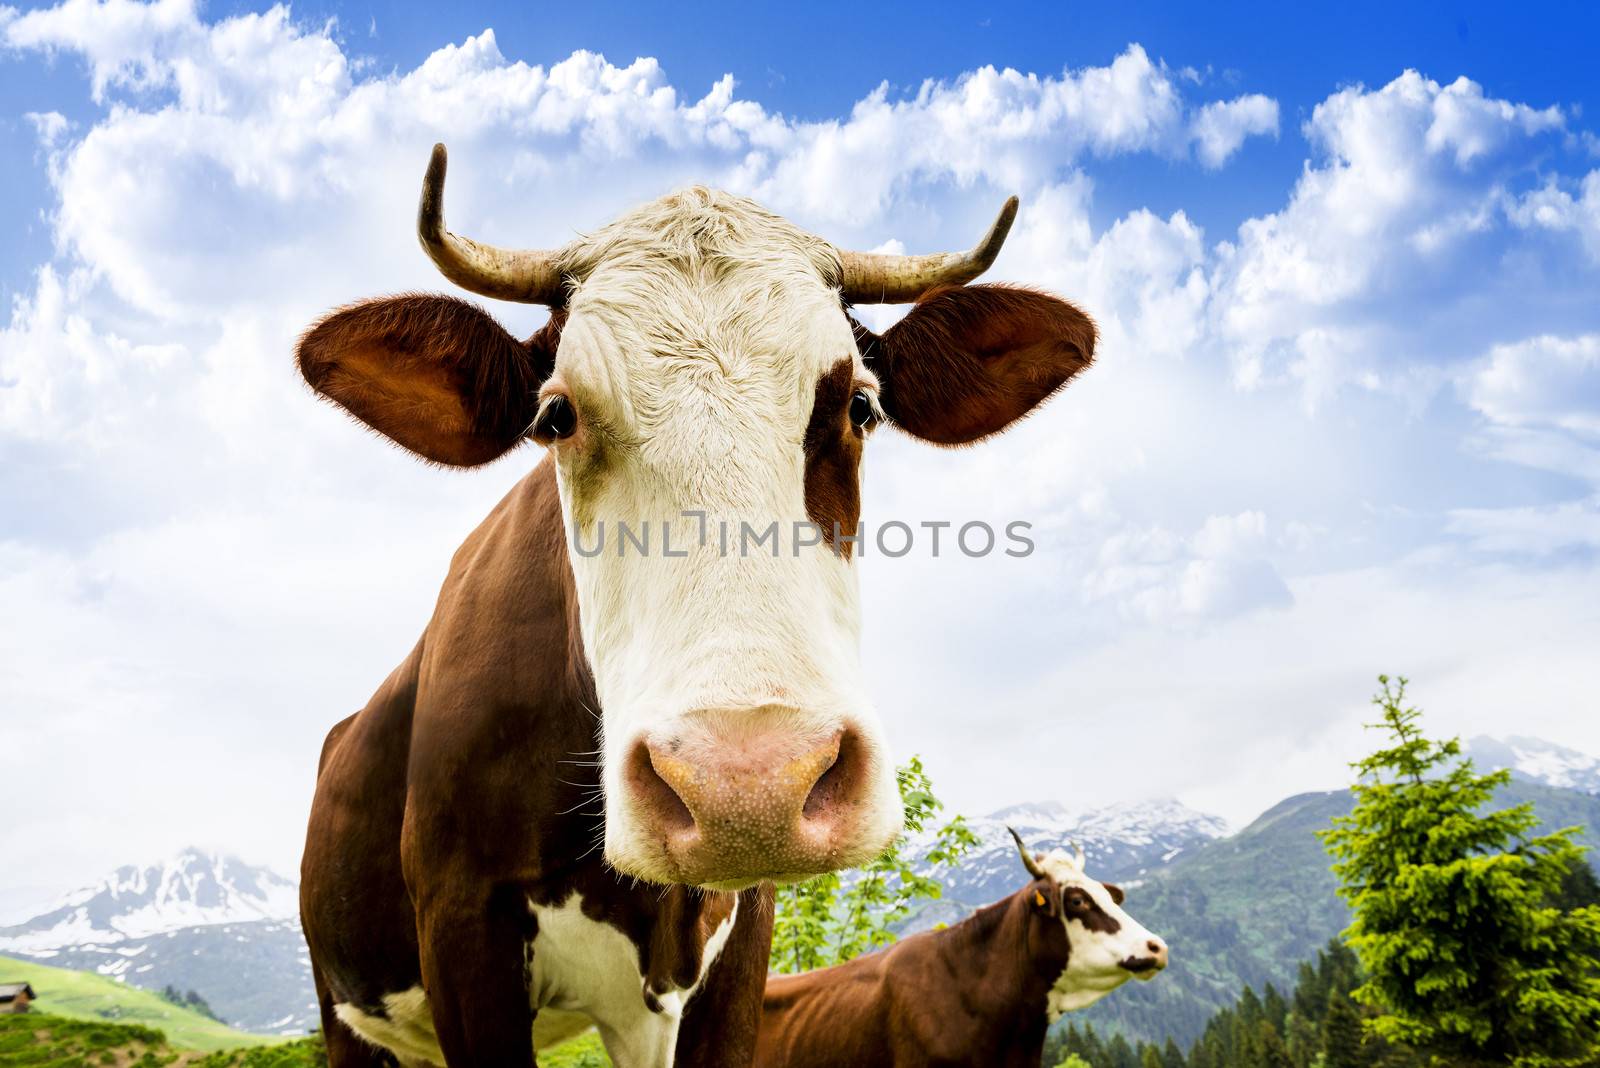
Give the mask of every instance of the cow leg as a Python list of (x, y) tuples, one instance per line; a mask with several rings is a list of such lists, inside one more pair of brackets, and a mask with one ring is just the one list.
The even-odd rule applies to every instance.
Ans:
[(433, 900), (417, 910), (422, 975), (439, 1043), (449, 1068), (534, 1068), (533, 1017), (527, 986), (528, 913), (523, 895), (506, 886), (486, 897)]
[(759, 1026), (774, 923), (774, 889), (769, 883), (740, 892), (734, 929), (721, 952), (712, 963), (704, 981), (687, 1004), (678, 1037), (675, 1064), (681, 1068), (746, 1068), (753, 1063)]
[(363, 1040), (338, 1018), (334, 1011), (334, 1002), (319, 969), (313, 964), (313, 975), (322, 1023), (322, 1032), (328, 1060), (329, 1068), (395, 1068), (398, 1062), (391, 1054)]

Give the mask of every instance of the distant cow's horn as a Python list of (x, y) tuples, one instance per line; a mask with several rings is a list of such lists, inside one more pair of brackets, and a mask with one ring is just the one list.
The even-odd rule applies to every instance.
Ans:
[(846, 301), (853, 304), (913, 302), (935, 287), (943, 285), (963, 285), (984, 273), (996, 259), (1015, 219), (1019, 200), (1014, 195), (1006, 201), (985, 237), (968, 252), (919, 255), (896, 255), (839, 251), (842, 270), (841, 292)]
[(442, 203), (447, 161), (445, 145), (435, 144), (426, 172), (418, 212), (418, 232), (423, 249), (444, 275), (459, 286), (477, 294), (514, 302), (558, 305), (565, 302), (562, 280), (552, 252), (541, 250), (512, 250), (499, 248), (453, 234), (444, 228)]
[(1015, 841), (1025, 867), (1031, 876), (1035, 878), (1047, 878), (1046, 874), (1042, 869), (1029, 851), (1019, 834), (1009, 825), (1007, 829)]

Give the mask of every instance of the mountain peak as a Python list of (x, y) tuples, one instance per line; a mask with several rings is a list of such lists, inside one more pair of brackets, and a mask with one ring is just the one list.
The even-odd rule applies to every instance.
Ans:
[(108, 942), (197, 926), (267, 919), (288, 919), (297, 915), (298, 895), (296, 883), (266, 868), (249, 865), (231, 855), (189, 847), (156, 864), (121, 866), (96, 883), (67, 894), (55, 906), (21, 923), (0, 927), (0, 950), (38, 951), (89, 943)]
[(980, 844), (953, 866), (933, 866), (926, 860), (933, 832), (914, 837), (907, 850), (916, 866), (945, 885), (940, 907), (923, 911), (913, 925), (914, 929), (957, 918), (967, 910), (997, 900), (1026, 883), (1027, 876), (1007, 827), (1014, 827), (1030, 850), (1044, 851), (1073, 844), (1082, 845), (1095, 878), (1124, 882), (1140, 879), (1184, 854), (1229, 833), (1225, 821), (1192, 809), (1172, 797), (1135, 802), (1119, 802), (1079, 811), (1057, 801), (1034, 801), (1012, 805), (967, 821)]
[(1464, 747), (1465, 754), (1482, 770), (1510, 769), (1514, 777), (1554, 787), (1572, 789), (1591, 794), (1600, 794), (1600, 759), (1570, 748), (1535, 737), (1513, 735), (1502, 738), (1483, 736), (1472, 738)]
[(1029, 829), (1060, 837), (1079, 835), (1091, 837), (1142, 836), (1152, 828), (1185, 828), (1187, 832), (1203, 838), (1223, 837), (1230, 829), (1221, 818), (1192, 809), (1175, 798), (1166, 797), (1136, 801), (1116, 802), (1076, 812), (1060, 801), (1034, 801), (1012, 805), (993, 812), (977, 821), (1016, 826), (1019, 831)]
[(1070, 810), (1064, 803), (1057, 801), (1040, 801), (1014, 804), (990, 813), (987, 818), (1000, 823), (1036, 825), (1046, 825), (1065, 822), (1070, 819)]

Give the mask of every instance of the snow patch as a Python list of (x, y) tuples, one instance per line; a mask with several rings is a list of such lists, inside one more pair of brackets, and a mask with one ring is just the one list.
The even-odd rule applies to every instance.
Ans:
[(1556, 788), (1571, 789), (1590, 794), (1600, 794), (1600, 758), (1541, 739), (1524, 736), (1512, 736), (1501, 739), (1483, 736), (1472, 739), (1465, 747), (1465, 753), (1482, 770), (1510, 769), (1515, 777), (1537, 782)]

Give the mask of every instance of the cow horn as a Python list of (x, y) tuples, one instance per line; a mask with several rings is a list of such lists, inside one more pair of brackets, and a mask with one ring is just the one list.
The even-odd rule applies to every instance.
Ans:
[(1085, 870), (1086, 860), (1086, 854), (1081, 844), (1077, 842), (1071, 842), (1070, 844), (1074, 852), (1074, 862), (1080, 871)]
[(1019, 199), (1013, 195), (1007, 200), (984, 238), (968, 252), (919, 255), (895, 255), (839, 250), (842, 271), (841, 292), (845, 300), (853, 304), (913, 302), (935, 287), (945, 285), (963, 285), (984, 273), (996, 259), (1016, 217)]
[(447, 162), (445, 145), (435, 144), (425, 175), (418, 213), (418, 235), (425, 252), (446, 277), (463, 288), (481, 295), (514, 302), (555, 305), (565, 302), (562, 279), (551, 252), (543, 250), (513, 250), (499, 248), (453, 234), (444, 228), (442, 204)]
[(1021, 837), (1014, 828), (1007, 826), (1008, 830), (1015, 841), (1025, 867), (1031, 876), (1035, 878), (1047, 878), (1047, 876), (1029, 851)]

